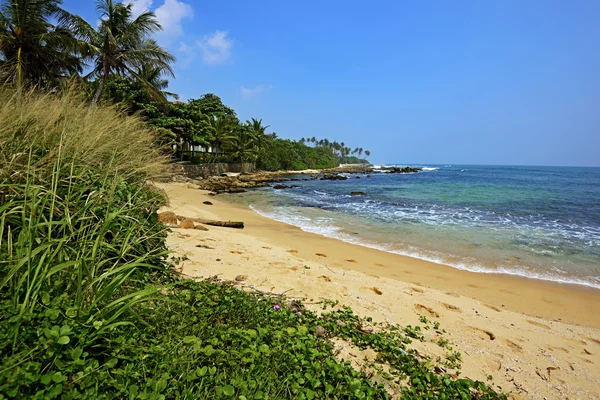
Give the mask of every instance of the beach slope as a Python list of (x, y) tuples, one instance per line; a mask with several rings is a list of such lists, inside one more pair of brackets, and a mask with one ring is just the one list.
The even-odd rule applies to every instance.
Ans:
[[(400, 325), (418, 325), (422, 316), (439, 323), (453, 347), (461, 353), (463, 361), (462, 375), (486, 382), (491, 374), (494, 384), (512, 392), (513, 398), (598, 399), (600, 385), (600, 291), (572, 285), (561, 285), (501, 275), (471, 273), (428, 262), (342, 242), (305, 232), (296, 227), (265, 218), (245, 207), (229, 203), (226, 197), (212, 196), (190, 184), (171, 183), (158, 185), (169, 195), (170, 206), (165, 209), (187, 217), (244, 221), (244, 230), (209, 226), (207, 231), (175, 228), (167, 240), (169, 247), (185, 260), (180, 265), (182, 274), (197, 279), (218, 275), (221, 279), (237, 281), (240, 286), (306, 299), (308, 304), (324, 299), (338, 300), (363, 316)], [(433, 343), (421, 343), (418, 350), (436, 357), (441, 348)], [(340, 355), (356, 364), (358, 355), (340, 348)]]

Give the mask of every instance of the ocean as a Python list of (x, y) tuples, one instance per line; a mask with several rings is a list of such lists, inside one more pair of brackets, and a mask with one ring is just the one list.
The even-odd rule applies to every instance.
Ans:
[[(440, 165), (411, 165), (422, 168), (422, 172), (407, 174), (348, 174), (350, 179), (343, 181), (325, 181), (317, 180), (293, 182), (301, 187), (281, 190), (264, 188), (229, 197), (234, 201), (247, 205), (261, 215), (297, 226), (306, 231), (381, 250), (422, 259), (464, 270), (482, 273), (506, 274), (600, 288), (600, 168), (566, 167)], [(365, 196), (350, 196), (351, 191), (365, 191)]]

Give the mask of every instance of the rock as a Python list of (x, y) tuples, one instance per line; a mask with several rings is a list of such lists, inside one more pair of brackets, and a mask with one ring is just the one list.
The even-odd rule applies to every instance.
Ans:
[(175, 213), (170, 211), (165, 211), (167, 212), (162, 212), (158, 214), (158, 220), (164, 224), (177, 225), (177, 217)]
[(341, 175), (334, 173), (326, 173), (319, 179), (322, 180), (347, 180), (350, 179), (346, 176)]
[(386, 173), (415, 173), (420, 171), (422, 169), (418, 168), (415, 168), (407, 166), (402, 168), (398, 167), (393, 167), (389, 169)]
[(188, 229), (194, 229), (194, 222), (190, 220), (182, 220), (179, 225), (181, 227), (179, 228)]
[(278, 185), (274, 185), (273, 188), (274, 189), (278, 190), (291, 188), (291, 186), (289, 186), (281, 184), (276, 184)]
[(352, 196), (366, 196), (367, 194), (367, 193), (359, 191), (353, 191), (349, 194)]
[(346, 325), (346, 323), (345, 323), (340, 320), (336, 320), (336, 325), (338, 325), (340, 327), (345, 327)]
[(326, 337), (326, 332), (324, 328), (322, 326), (318, 325), (315, 329), (315, 332), (318, 337), (322, 337), (322, 338)]
[(247, 275), (237, 275), (234, 280), (239, 282), (247, 280)]
[(366, 178), (371, 178), (371, 175), (367, 175)]
[(361, 179), (361, 177), (360, 176), (356, 176), (355, 179)]
[(194, 229), (197, 230), (203, 231), (207, 231), (210, 230), (206, 227), (200, 224), (195, 224)]
[(213, 203), (209, 201), (204, 201), (203, 204), (208, 205), (213, 205)]

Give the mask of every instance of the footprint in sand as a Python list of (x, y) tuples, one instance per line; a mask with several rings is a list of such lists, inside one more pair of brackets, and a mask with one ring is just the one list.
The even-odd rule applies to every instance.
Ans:
[(551, 330), (551, 327), (545, 324), (530, 320), (526, 320), (529, 324), (542, 328), (546, 329)]
[(495, 306), (487, 304), (482, 304), (486, 307), (495, 311), (499, 312), (503, 311), (501, 309)]
[(352, 263), (357, 263), (357, 261), (353, 259), (348, 259), (344, 261), (346, 261)]
[(523, 348), (518, 344), (508, 339), (505, 339), (506, 344), (514, 351), (517, 352), (522, 352)]
[(495, 340), (496, 338), (495, 334), (490, 331), (483, 329), (472, 327), (470, 328), (474, 330), (474, 331), (478, 333), (483, 337), (481, 334), (485, 334), (489, 340)]
[(548, 350), (552, 351), (556, 351), (559, 350), (565, 353), (569, 353), (569, 352), (566, 348), (562, 347), (557, 347), (547, 346)]
[(324, 275), (320, 276), (319, 278), (326, 282), (331, 282), (331, 279), (328, 277)]
[(600, 340), (590, 337), (586, 337), (584, 338), (600, 346)]
[(462, 312), (462, 311), (459, 307), (446, 303), (441, 303), (446, 309), (457, 312)]
[(322, 253), (316, 253), (314, 254), (320, 257), (326, 257), (328, 256)]
[(439, 314), (430, 307), (420, 304), (415, 304), (414, 307), (417, 311), (426, 311), (432, 316), (438, 318), (439, 316)]
[(297, 250), (293, 249), (289, 250), (286, 250), (286, 252), (293, 254), (297, 254), (298, 252)]
[(379, 295), (381, 295), (384, 293), (381, 290), (376, 287), (373, 287), (369, 289), (371, 290), (375, 293)]

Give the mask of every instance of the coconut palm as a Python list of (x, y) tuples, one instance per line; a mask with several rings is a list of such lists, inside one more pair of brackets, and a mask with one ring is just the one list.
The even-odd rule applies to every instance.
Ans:
[(180, 97), (175, 93), (169, 92), (164, 90), (168, 87), (169, 81), (164, 78), (164, 72), (161, 68), (155, 67), (148, 65), (142, 65), (142, 67), (137, 70), (137, 76), (142, 79), (138, 79), (142, 85), (148, 84), (152, 86), (154, 90), (160, 93), (162, 97), (166, 98), (169, 97), (176, 99)]
[(64, 80), (74, 74), (82, 73), (82, 58), (88, 49), (87, 45), (77, 37), (76, 33), (71, 28), (75, 17), (61, 8), (59, 0), (0, 0), (0, 76), (5, 83), (13, 84), (19, 89), (25, 86), (36, 86), (40, 88), (56, 88)]
[(365, 150), (364, 152), (367, 158), (368, 157), (370, 156), (370, 151), (369, 150)]
[(253, 118), (250, 120), (246, 121), (248, 137), (258, 149), (261, 149), (268, 145), (269, 139), (268, 135), (266, 134), (266, 130), (270, 125), (264, 126), (262, 124), (262, 119), (257, 119)]
[(99, 0), (96, 7), (100, 15), (100, 22), (98, 30), (93, 29), (90, 25), (79, 19), (79, 26), (78, 33), (87, 36), (95, 54), (93, 71), (87, 76), (96, 76), (99, 80), (99, 84), (93, 99), (93, 103), (98, 101), (111, 74), (134, 77), (150, 90), (154, 94), (161, 96), (160, 89), (155, 88), (152, 84), (139, 74), (140, 69), (145, 68), (158, 71), (160, 76), (165, 74), (174, 76), (170, 63), (176, 61), (172, 55), (150, 38), (150, 35), (162, 29), (153, 12), (146, 11), (133, 20), (132, 13), (132, 4), (125, 4), (111, 0)]
[(234, 131), (237, 122), (230, 118), (224, 117), (219, 118), (211, 117), (210, 119), (210, 123), (213, 129), (211, 143), (212, 150), (214, 154), (212, 162), (216, 161), (218, 156), (218, 152), (223, 148), (231, 144), (238, 139)]

